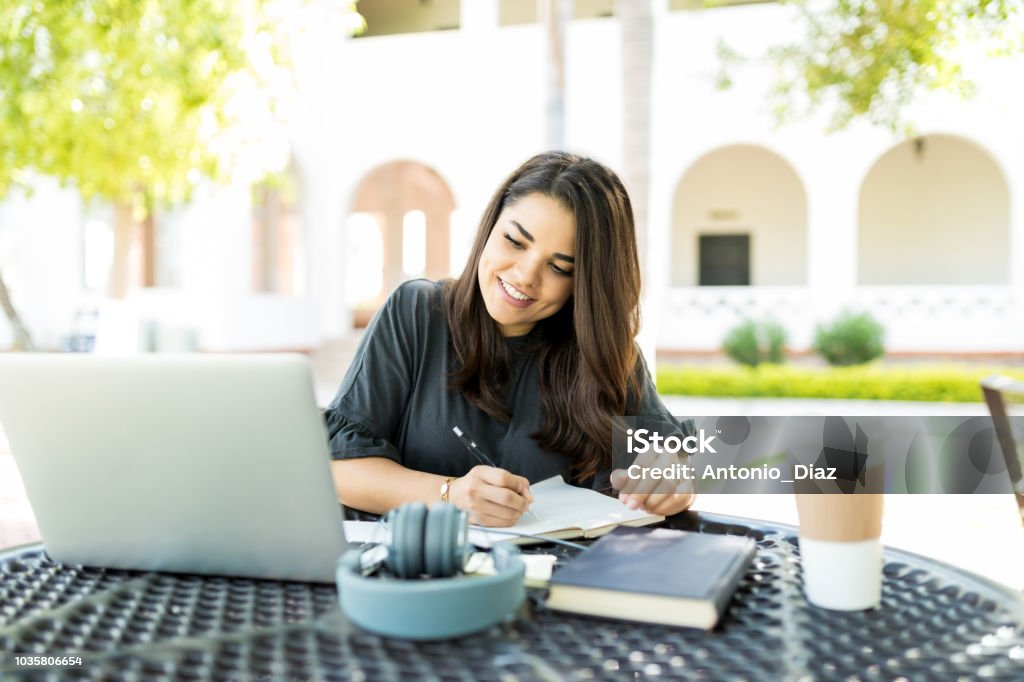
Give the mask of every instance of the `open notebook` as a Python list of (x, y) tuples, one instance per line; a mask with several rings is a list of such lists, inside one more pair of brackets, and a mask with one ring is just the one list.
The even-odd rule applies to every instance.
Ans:
[(604, 535), (619, 525), (644, 526), (663, 520), (663, 516), (650, 514), (641, 510), (631, 510), (615, 498), (604, 495), (596, 491), (572, 486), (566, 483), (560, 475), (531, 485), (534, 501), (531, 508), (534, 514), (524, 514), (514, 526), (508, 528), (492, 529), (479, 526), (471, 526), (469, 541), (481, 548), (497, 543), (529, 544), (543, 541), (523, 536), (530, 535), (564, 539), (585, 537), (592, 538)]

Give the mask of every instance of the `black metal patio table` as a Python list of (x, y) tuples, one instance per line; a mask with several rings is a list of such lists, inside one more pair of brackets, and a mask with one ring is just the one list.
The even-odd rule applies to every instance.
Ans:
[[(55, 564), (38, 544), (0, 552), (0, 679), (171, 680), (610, 680), (633, 679), (723, 680), (1024, 680), (1024, 597), (1012, 590), (933, 560), (887, 548), (881, 608), (844, 614), (811, 607), (803, 597), (796, 531), (790, 526), (689, 511), (669, 520), (670, 526), (701, 532), (746, 535), (757, 540), (758, 552), (720, 625), (712, 632), (567, 615), (544, 608), (542, 590), (533, 590), (517, 618), (480, 635), (440, 642), (412, 642), (371, 635), (345, 622), (332, 585), (103, 569)], [(62, 667), (31, 666), (14, 655), (82, 658)], [(542, 546), (545, 550), (566, 558), (572, 550)]]

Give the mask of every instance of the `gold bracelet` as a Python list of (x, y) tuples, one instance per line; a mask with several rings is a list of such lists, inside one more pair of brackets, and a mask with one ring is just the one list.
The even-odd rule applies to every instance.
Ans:
[(445, 482), (441, 485), (440, 492), (440, 501), (443, 503), (448, 503), (452, 484), (459, 477), (448, 477)]

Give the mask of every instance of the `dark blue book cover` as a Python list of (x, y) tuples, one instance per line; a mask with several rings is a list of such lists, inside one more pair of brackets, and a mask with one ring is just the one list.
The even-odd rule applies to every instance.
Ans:
[(553, 575), (547, 604), (550, 608), (596, 616), (708, 629), (714, 627), (751, 562), (756, 550), (755, 542), (749, 538), (661, 529), (619, 527), (596, 542)]

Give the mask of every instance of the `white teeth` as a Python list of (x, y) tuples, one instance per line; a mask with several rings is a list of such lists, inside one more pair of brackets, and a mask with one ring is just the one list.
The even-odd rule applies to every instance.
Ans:
[(512, 287), (503, 280), (499, 280), (501, 283), (505, 291), (513, 298), (517, 300), (524, 301), (531, 300), (529, 297), (521, 293), (517, 290)]

